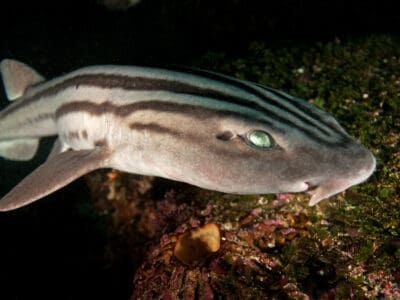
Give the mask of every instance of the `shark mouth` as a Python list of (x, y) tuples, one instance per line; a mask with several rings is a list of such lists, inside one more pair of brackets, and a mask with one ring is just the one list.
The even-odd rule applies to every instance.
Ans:
[(308, 185), (308, 189), (305, 192), (312, 196), (309, 202), (309, 206), (313, 206), (325, 199), (329, 197), (339, 193), (356, 184), (360, 183), (360, 181), (356, 180), (343, 179), (342, 177), (337, 179), (331, 179), (323, 181), (318, 184), (314, 184), (310, 182), (304, 182)]

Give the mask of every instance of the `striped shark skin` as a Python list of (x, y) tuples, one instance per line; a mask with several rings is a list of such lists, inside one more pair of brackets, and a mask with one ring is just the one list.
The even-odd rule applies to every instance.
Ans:
[(0, 113), (0, 157), (13, 160), (29, 160), (36, 154), (40, 137), (58, 136), (47, 160), (0, 200), (0, 211), (12, 210), (33, 202), (57, 190), (90, 171), (101, 168), (111, 168), (132, 173), (162, 177), (225, 193), (255, 194), (308, 192), (311, 196), (310, 206), (320, 201), (366, 180), (375, 170), (375, 159), (371, 152), (351, 138), (332, 116), (304, 100), (289, 95), (281, 91), (250, 82), (203, 70), (178, 70), (116, 65), (86, 67), (48, 81), (27, 65), (11, 59), (1, 61), (0, 68), (7, 96), (13, 102)]

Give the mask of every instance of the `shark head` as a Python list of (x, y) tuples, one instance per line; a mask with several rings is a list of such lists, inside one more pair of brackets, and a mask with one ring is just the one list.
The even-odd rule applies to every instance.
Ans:
[(312, 196), (309, 205), (315, 205), (320, 201), (364, 181), (374, 172), (376, 163), (374, 156), (370, 151), (349, 136), (333, 117), (306, 102), (302, 102), (303, 109), (318, 118), (318, 122), (311, 120), (307, 126), (293, 122), (285, 124), (258, 122), (253, 119), (241, 118), (220, 112), (218, 116), (204, 116), (194, 121), (182, 119), (178, 124), (186, 130), (180, 131), (177, 127), (176, 132), (164, 135), (162, 145), (157, 145), (161, 161), (157, 166), (162, 172), (162, 176), (182, 181), (208, 189), (237, 194), (257, 194), (307, 192)]

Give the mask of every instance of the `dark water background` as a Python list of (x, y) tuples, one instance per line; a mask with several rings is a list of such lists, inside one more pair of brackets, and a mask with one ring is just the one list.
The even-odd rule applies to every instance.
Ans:
[[(247, 49), (250, 42), (257, 40), (267, 41), (273, 47), (281, 47), (290, 44), (332, 39), (336, 37), (354, 37), (376, 33), (387, 33), (398, 34), (400, 26), (400, 13), (395, 8), (395, 1), (231, 1), (160, 1), (144, 0), (141, 4), (126, 11), (109, 11), (95, 1), (55, 1), (51, 4), (36, 2), (3, 1), (0, 5), (0, 58), (15, 58), (32, 66), (45, 76), (52, 77), (85, 65), (98, 64), (172, 64), (191, 65), (209, 51), (223, 52), (229, 57), (237, 57)], [(121, 266), (108, 266), (103, 247), (107, 244), (107, 237), (90, 204), (90, 197), (85, 181), (81, 179), (39, 202), (16, 211), (0, 214), (0, 299), (127, 299), (131, 292), (132, 271), (128, 261), (121, 260)], [(45, 139), (40, 152), (34, 160), (26, 163), (17, 163), (0, 159), (0, 188), (2, 196), (46, 158), (52, 139)], [(1, 107), (6, 107), (7, 101), (2, 88), (0, 98)]]

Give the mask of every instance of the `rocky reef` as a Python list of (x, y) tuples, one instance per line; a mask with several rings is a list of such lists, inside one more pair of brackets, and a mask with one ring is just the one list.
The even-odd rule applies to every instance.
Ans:
[(132, 265), (132, 299), (211, 299), (215, 298), (238, 299), (368, 299), (372, 298), (391, 299), (400, 298), (400, 148), (399, 143), (400, 121), (400, 39), (381, 35), (343, 41), (339, 39), (308, 45), (288, 45), (274, 48), (262, 43), (252, 43), (246, 57), (233, 59), (221, 53), (210, 53), (198, 61), (197, 65), (285, 90), (294, 95), (307, 99), (333, 114), (349, 132), (374, 152), (378, 161), (377, 171), (368, 181), (320, 203), (315, 207), (307, 207), (308, 195), (237, 196), (202, 190), (188, 185), (157, 178), (130, 175), (110, 170), (98, 171), (86, 176), (96, 211), (108, 225), (109, 244), (106, 251), (110, 265), (121, 263), (120, 257), (130, 257), (123, 263)]

